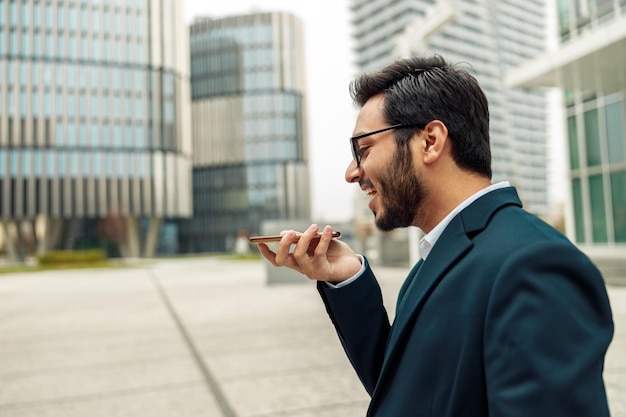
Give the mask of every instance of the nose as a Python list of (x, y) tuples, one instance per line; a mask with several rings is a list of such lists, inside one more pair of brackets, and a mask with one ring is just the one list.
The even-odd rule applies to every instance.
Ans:
[(357, 161), (352, 160), (351, 161), (346, 170), (345, 175), (345, 180), (349, 183), (359, 182), (359, 181), (361, 177), (361, 167), (357, 167), (356, 162)]

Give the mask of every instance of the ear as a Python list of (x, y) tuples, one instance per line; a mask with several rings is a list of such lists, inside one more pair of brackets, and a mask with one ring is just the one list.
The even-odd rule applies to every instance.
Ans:
[(446, 125), (442, 122), (438, 120), (433, 120), (426, 125), (422, 133), (423, 141), (421, 144), (422, 148), (423, 160), (425, 164), (430, 164), (436, 162), (444, 153), (448, 139), (448, 131)]

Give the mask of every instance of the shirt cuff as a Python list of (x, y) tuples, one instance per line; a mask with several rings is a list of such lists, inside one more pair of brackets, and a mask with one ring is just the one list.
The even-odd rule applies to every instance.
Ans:
[(365, 263), (363, 255), (357, 254), (362, 265), (360, 270), (354, 275), (346, 280), (343, 281), (336, 284), (331, 283), (329, 282), (325, 282), (326, 285), (330, 288), (341, 288), (348, 285), (353, 282), (361, 276), (365, 269)]

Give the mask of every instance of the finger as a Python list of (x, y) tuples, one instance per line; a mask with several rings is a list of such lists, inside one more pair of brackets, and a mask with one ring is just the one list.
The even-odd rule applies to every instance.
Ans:
[(284, 266), (289, 266), (286, 263), (290, 257), (290, 250), (291, 246), (296, 240), (296, 231), (290, 230), (284, 233), (282, 238), (279, 243), (276, 253), (275, 261), (277, 265)]
[(285, 261), (280, 264), (276, 261), (276, 255), (265, 243), (260, 243), (256, 246), (258, 246), (259, 250), (263, 257), (269, 261), (274, 267), (287, 267), (292, 269), (300, 273), (303, 273), (302, 269), (299, 267), (293, 258), (289, 256)]
[(329, 246), (332, 240), (332, 234), (333, 230), (332, 227), (327, 225), (323, 228), (322, 236), (319, 241), (315, 248), (314, 253), (315, 260), (325, 258), (329, 248)]
[(319, 228), (316, 224), (312, 224), (304, 233), (302, 233), (295, 248), (293, 252), (293, 256), (298, 264), (301, 264), (301, 262), (305, 262), (308, 264), (310, 259), (309, 252), (309, 247), (313, 239), (318, 232)]
[(257, 246), (261, 255), (273, 265), (278, 266), (276, 262), (276, 253), (275, 253), (264, 243), (258, 243)]

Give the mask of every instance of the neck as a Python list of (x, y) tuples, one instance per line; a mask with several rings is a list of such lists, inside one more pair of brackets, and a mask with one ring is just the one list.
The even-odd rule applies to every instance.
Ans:
[(420, 211), (417, 216), (414, 225), (418, 227), (425, 233), (429, 233), (440, 221), (465, 200), (477, 192), (491, 185), (490, 180), (486, 177), (472, 173), (463, 172), (458, 175), (441, 177), (445, 180), (439, 181), (428, 188), (427, 195)]

